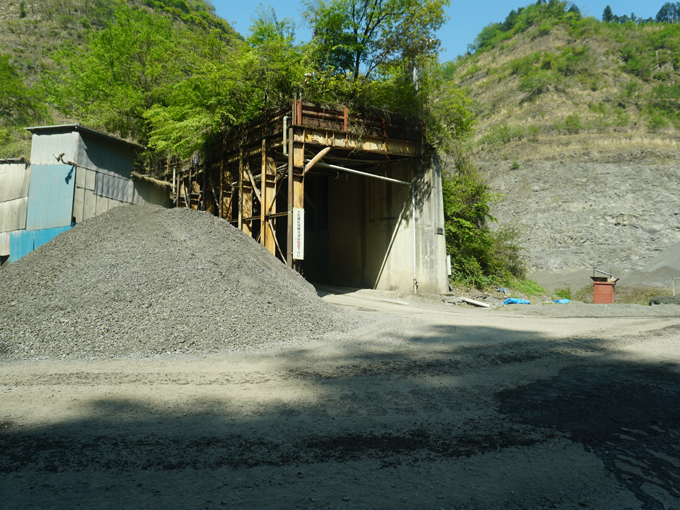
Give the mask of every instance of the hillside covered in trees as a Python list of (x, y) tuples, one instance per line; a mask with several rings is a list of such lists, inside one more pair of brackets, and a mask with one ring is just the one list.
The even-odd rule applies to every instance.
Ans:
[[(30, 1), (23, 0), (4, 4), (0, 9), (0, 157), (28, 156), (29, 138), (22, 128), (28, 125), (68, 121), (89, 122), (80, 113), (74, 111), (56, 97), (55, 83), (68, 84), (64, 63), (69, 61), (73, 62), (89, 53), (89, 48), (105, 30), (115, 24), (119, 16), (136, 12), (141, 16), (147, 15), (147, 22), (156, 17), (164, 19), (163, 27), (157, 26), (164, 35), (194, 32), (214, 33), (225, 39), (238, 37), (228, 22), (216, 16), (212, 5), (202, 0), (52, 0)], [(155, 44), (153, 39), (144, 40), (141, 33), (128, 32), (129, 41), (119, 41), (128, 44), (128, 56), (134, 51), (131, 45)], [(143, 87), (149, 83), (147, 77), (137, 75), (137, 84)], [(75, 101), (80, 90), (72, 90), (70, 94)], [(100, 124), (95, 121), (90, 123), (101, 128), (113, 127)]]
[(638, 19), (634, 14), (618, 16), (607, 6), (601, 21), (592, 17), (583, 17), (577, 7), (566, 2), (540, 0), (535, 4), (511, 11), (504, 21), (487, 26), (470, 46), (467, 54), (445, 65), (443, 72), (446, 80), (464, 89), (471, 99), (477, 127), (473, 147), (476, 159), (483, 161), (544, 159), (561, 153), (587, 150), (606, 151), (652, 146), (672, 154), (680, 140), (680, 33), (677, 23), (680, 4), (664, 4), (655, 19)]

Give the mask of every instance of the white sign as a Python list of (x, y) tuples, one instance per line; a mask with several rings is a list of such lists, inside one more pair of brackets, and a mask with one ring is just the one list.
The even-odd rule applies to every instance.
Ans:
[(296, 260), (304, 260), (304, 208), (293, 208), (293, 258)]

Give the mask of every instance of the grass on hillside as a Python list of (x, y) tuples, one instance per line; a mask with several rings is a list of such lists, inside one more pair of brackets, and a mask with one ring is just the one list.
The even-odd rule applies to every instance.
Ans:
[(474, 101), (477, 116), (476, 157), (487, 160), (498, 159), (510, 144), (519, 144), (524, 148), (510, 155), (522, 157), (522, 152), (536, 154), (535, 146), (562, 140), (605, 136), (611, 139), (631, 137), (661, 138), (675, 144), (680, 141), (680, 35), (676, 25), (666, 24), (602, 23), (593, 18), (584, 18), (565, 11), (565, 2), (561, 11), (558, 6), (532, 5), (513, 17), (511, 13), (504, 23), (490, 25), (477, 38), (475, 52), (444, 66), (443, 77), (463, 87)]

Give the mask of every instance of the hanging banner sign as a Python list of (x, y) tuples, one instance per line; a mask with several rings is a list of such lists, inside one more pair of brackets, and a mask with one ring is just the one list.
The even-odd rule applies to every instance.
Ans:
[(304, 208), (293, 208), (293, 258), (296, 260), (304, 260)]

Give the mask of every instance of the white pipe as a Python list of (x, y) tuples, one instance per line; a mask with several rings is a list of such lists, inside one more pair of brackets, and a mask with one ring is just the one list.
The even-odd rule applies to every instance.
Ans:
[(413, 237), (413, 286), (414, 294), (417, 294), (418, 283), (417, 280), (417, 271), (416, 256), (417, 252), (416, 247), (417, 243), (416, 234), (416, 224), (415, 220), (416, 216), (415, 199), (415, 189), (413, 183), (368, 173), (335, 165), (318, 162), (314, 166), (342, 171), (358, 175), (408, 186), (411, 188), (412, 200)]
[(414, 294), (417, 294), (418, 286), (417, 278), (416, 255), (416, 233), (415, 210), (416, 212), (415, 203), (415, 189), (412, 183), (411, 186), (412, 202), (413, 236), (413, 284)]
[(485, 308), (490, 308), (489, 304), (478, 301), (464, 297), (463, 298), (462, 296), (461, 301), (477, 306)]
[(283, 119), (283, 153), (284, 155), (288, 155), (287, 133), (288, 122), (289, 116), (284, 116)]

